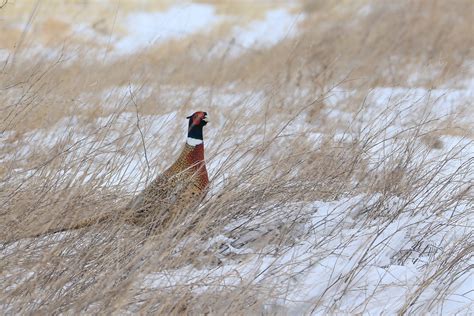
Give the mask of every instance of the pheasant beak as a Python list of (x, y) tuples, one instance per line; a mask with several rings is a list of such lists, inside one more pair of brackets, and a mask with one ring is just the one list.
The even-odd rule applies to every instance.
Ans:
[(206, 115), (202, 120), (207, 123), (209, 122), (209, 117)]

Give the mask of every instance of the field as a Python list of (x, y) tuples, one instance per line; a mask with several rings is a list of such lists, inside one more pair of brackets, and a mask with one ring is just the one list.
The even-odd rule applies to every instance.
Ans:
[[(359, 314), (468, 315), (474, 313), (474, 40), (474, 4), (471, 0), (395, 1), (382, 0), (326, 1), (118, 1), (0, 1), (0, 273), (0, 314), (223, 314), (294, 315)], [(120, 209), (175, 160), (185, 143), (187, 116), (198, 110), (209, 112), (210, 122), (205, 128), (206, 162), (212, 184), (200, 206), (183, 210), (171, 225), (153, 235), (146, 235), (143, 228), (126, 224)], [(114, 214), (109, 220), (83, 229), (43, 235), (48, 231), (106, 213)]]

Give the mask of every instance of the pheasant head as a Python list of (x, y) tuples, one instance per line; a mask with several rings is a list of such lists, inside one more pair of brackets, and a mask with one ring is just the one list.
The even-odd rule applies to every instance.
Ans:
[(191, 115), (186, 118), (189, 120), (187, 140), (187, 144), (192, 146), (196, 146), (203, 143), (203, 128), (208, 122), (207, 112), (198, 111)]

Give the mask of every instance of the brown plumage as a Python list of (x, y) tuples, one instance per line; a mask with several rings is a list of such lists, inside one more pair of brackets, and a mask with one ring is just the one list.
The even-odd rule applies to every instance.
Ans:
[[(207, 124), (207, 112), (197, 112), (189, 117), (188, 137), (183, 149), (177, 160), (138, 195), (132, 199), (123, 211), (125, 215), (125, 223), (130, 224), (144, 226), (149, 233), (172, 222), (184, 211), (198, 205), (206, 193), (209, 181), (204, 158), (204, 149), (202, 128)], [(110, 220), (116, 214), (107, 213), (91, 218), (67, 227), (54, 229), (31, 237), (37, 237), (48, 234), (79, 229)]]
[(178, 217), (179, 213), (199, 204), (205, 194), (209, 182), (204, 157), (203, 128), (207, 123), (207, 112), (197, 112), (189, 117), (188, 139), (179, 157), (163, 174), (159, 176), (127, 205), (127, 210), (131, 210), (131, 217), (126, 219), (128, 223), (147, 227), (148, 231), (164, 226)]
[(151, 230), (164, 225), (178, 217), (178, 213), (197, 205), (202, 199), (206, 192), (208, 181), (208, 176), (204, 160), (204, 144), (193, 146), (186, 144), (177, 161), (160, 176), (156, 179), (143, 191), (128, 204), (127, 209), (132, 210), (130, 219), (127, 221), (132, 224), (144, 226)]

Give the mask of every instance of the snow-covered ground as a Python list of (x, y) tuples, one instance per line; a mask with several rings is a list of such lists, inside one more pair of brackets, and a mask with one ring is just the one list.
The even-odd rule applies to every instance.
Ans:
[[(298, 28), (298, 23), (303, 20), (304, 14), (294, 14), (290, 12), (292, 5), (282, 3), (273, 10), (266, 12), (263, 18), (244, 19), (237, 15), (231, 15), (219, 14), (213, 5), (200, 3), (190, 3), (184, 2), (173, 5), (163, 11), (147, 11), (133, 10), (121, 13), (125, 15), (120, 19), (114, 18), (114, 25), (110, 33), (105, 34), (99, 31), (92, 25), (85, 23), (75, 23), (71, 25), (70, 37), (97, 43), (98, 47), (89, 49), (94, 54), (87, 54), (86, 58), (106, 57), (110, 62), (118, 57), (143, 51), (154, 46), (158, 47), (169, 40), (180, 40), (188, 38), (200, 33), (211, 33), (223, 23), (229, 23), (233, 25), (224, 37), (223, 35), (220, 40), (221, 44), (214, 47), (207, 57), (212, 57), (225, 51), (231, 41), (233, 45), (229, 54), (234, 57), (250, 49), (255, 49), (261, 47), (271, 47), (284, 39), (296, 35)], [(38, 55), (54, 60), (60, 58), (64, 60), (75, 60), (79, 56), (75, 50), (70, 47), (65, 51), (63, 44), (56, 48), (50, 47), (33, 38), (25, 53), (29, 55)], [(0, 65), (11, 58), (16, 49), (0, 47)], [(20, 31), (24, 30), (27, 25), (13, 25)], [(63, 23), (70, 23), (65, 16)], [(73, 48), (80, 49), (80, 45)]]
[[(330, 201), (317, 201), (285, 204), (281, 210), (272, 205), (255, 217), (241, 218), (203, 245), (203, 251), (214, 250), (221, 263), (217, 266), (197, 267), (191, 265), (174, 270), (158, 271), (144, 276), (144, 283), (136, 285), (149, 289), (202, 283), (207, 285), (193, 287), (196, 293), (219, 291), (224, 288), (245, 283), (269, 286), (276, 288), (275, 300), (267, 302), (269, 310), (278, 307), (288, 313), (359, 313), (382, 314), (400, 310), (412, 295), (416, 296), (421, 284), (427, 284), (411, 309), (424, 313), (433, 310), (430, 304), (441, 299), (442, 312), (448, 314), (468, 314), (473, 312), (472, 271), (461, 272), (474, 262), (472, 257), (463, 257), (451, 265), (459, 246), (472, 241), (474, 222), (472, 201), (461, 200), (455, 205), (443, 205), (443, 199), (447, 200), (465, 187), (458, 183), (474, 183), (473, 162), (474, 144), (471, 140), (453, 136), (441, 136), (442, 147), (418, 152), (420, 164), (437, 166), (445, 155), (453, 155), (452, 159), (439, 169), (432, 182), (411, 199), (384, 196), (380, 193), (349, 196)], [(374, 90), (367, 100), (368, 110), (356, 120), (349, 114), (332, 110), (327, 113), (332, 120), (347, 120), (353, 124), (383, 130), (388, 122), (391, 127), (372, 141), (376, 144), (367, 153), (375, 168), (380, 167), (380, 161), (396, 152), (405, 139), (405, 132), (420, 114), (423, 118), (425, 98), (436, 98), (436, 103), (430, 103), (431, 111), (429, 118), (442, 118), (458, 111), (456, 104), (473, 94), (470, 89), (447, 91), (427, 91), (385, 87)], [(137, 114), (125, 112), (98, 118), (87, 125), (81, 124), (77, 117), (65, 118), (50, 128), (29, 132), (21, 142), (12, 144), (18, 149), (15, 156), (2, 159), (23, 159), (39, 150), (48, 151), (66, 140), (75, 144), (84, 143), (76, 152), (76, 156), (89, 151), (99, 142), (90, 137), (90, 130), (110, 128), (105, 138), (101, 139), (100, 154), (96, 154), (94, 166), (98, 168), (120, 156), (117, 146), (121, 131), (132, 129), (132, 137), (122, 149), (138, 152), (133, 159), (113, 176), (107, 184), (114, 185), (123, 178), (141, 182), (146, 168), (137, 123)], [(178, 127), (171, 128), (179, 118), (176, 111), (158, 116), (151, 115), (139, 117), (147, 152), (158, 172), (165, 167), (167, 160), (155, 160), (162, 152), (155, 139), (168, 139), (177, 133), (183, 133), (169, 159), (177, 154), (184, 137), (185, 119)], [(213, 151), (213, 142), (226, 122), (218, 119), (210, 123), (208, 134), (208, 166), (211, 176), (235, 146), (258, 141), (264, 136), (256, 128), (247, 128), (248, 133), (233, 138), (226, 148), (218, 153)], [(263, 94), (232, 93), (224, 88), (221, 94), (214, 93), (213, 104), (216, 114), (226, 112), (219, 100), (231, 107), (235, 101), (252, 111), (266, 100)], [(293, 222), (286, 245), (269, 244), (254, 250), (253, 243), (275, 232)], [(311, 123), (298, 120), (288, 126), (288, 133), (297, 135), (312, 128)], [(186, 97), (186, 90), (167, 88), (163, 98), (179, 103), (180, 96)], [(396, 102), (398, 111), (383, 114), (390, 102)], [(195, 94), (198, 105), (200, 96), (206, 99), (206, 88)], [(216, 184), (211, 193), (218, 192), (218, 184), (222, 175), (212, 178)], [(331, 100), (334, 108), (345, 99), (340, 96)], [(449, 291), (440, 293), (438, 289), (446, 290), (442, 285), (452, 281)], [(451, 182), (440, 188), (437, 184), (449, 178)], [(449, 276), (457, 279), (449, 280), (436, 278), (438, 273), (444, 277)], [(137, 183), (132, 181), (130, 185), (131, 190), (137, 189)], [(366, 212), (381, 212), (374, 218)], [(246, 222), (245, 229), (237, 229), (242, 222)], [(462, 120), (469, 121), (473, 118), (467, 114)], [(452, 269), (451, 273), (441, 273), (444, 269)], [(238, 166), (227, 172), (238, 172)], [(111, 92), (103, 92), (105, 99)]]
[(118, 40), (115, 46), (119, 53), (130, 53), (145, 48), (158, 42), (163, 42), (170, 39), (177, 39), (191, 35), (194, 33), (202, 30), (211, 29), (213, 25), (217, 23), (219, 19), (215, 12), (214, 7), (210, 5), (200, 4), (184, 4), (174, 6), (164, 12), (144, 12), (130, 13), (127, 18), (126, 23), (126, 28), (129, 32), (125, 37)]
[[(234, 41), (234, 46), (231, 53), (234, 57), (247, 49), (263, 46), (273, 46), (283, 39), (297, 33), (298, 22), (302, 21), (302, 15), (296, 15), (289, 13), (287, 9), (281, 8), (269, 11), (265, 15), (264, 20), (255, 20), (240, 26), (239, 17), (218, 15), (212, 5), (204, 4), (186, 4), (174, 6), (164, 12), (140, 12), (128, 14), (126, 25), (128, 32), (127, 36), (119, 39), (115, 42), (116, 53), (121, 54), (135, 52), (154, 44), (166, 42), (167, 40), (183, 38), (202, 31), (209, 32), (223, 21), (235, 20), (237, 22), (226, 39), (220, 39), (224, 42)], [(223, 52), (226, 47), (221, 47)]]
[[(439, 145), (432, 148), (421, 144), (412, 150), (415, 157), (408, 167), (426, 167), (426, 177), (434, 177), (416, 195), (388, 196), (380, 192), (359, 192), (329, 200), (302, 201), (271, 205), (255, 214), (234, 219), (220, 234), (203, 243), (200, 250), (213, 252), (220, 264), (197, 267), (193, 265), (146, 273), (136, 287), (152, 290), (192, 285), (195, 293), (216, 293), (238, 285), (261, 286), (272, 293), (266, 307), (270, 313), (279, 310), (286, 314), (392, 314), (405, 308), (416, 314), (474, 314), (473, 246), (474, 206), (472, 199), (462, 198), (454, 203), (446, 202), (463, 190), (471, 190), (474, 182), (474, 143), (472, 139), (441, 133), (438, 137)], [(16, 152), (0, 157), (2, 164), (12, 160), (22, 161), (41, 152), (46, 154), (65, 144), (74, 144), (73, 162), (92, 151), (94, 162), (75, 172), (79, 177), (84, 173), (108, 176), (107, 185), (117, 185), (126, 179), (131, 192), (144, 187), (147, 167), (144, 155), (145, 148), (153, 168), (152, 173), (159, 173), (177, 153), (184, 138), (186, 122), (177, 111), (145, 116), (123, 111), (119, 100), (137, 87), (119, 86), (102, 90), (101, 95), (107, 115), (84, 122), (77, 116), (67, 117), (48, 128), (30, 131), (20, 139), (0, 144), (0, 149), (10, 146)], [(319, 113), (333, 123), (340, 122), (343, 127), (332, 135), (336, 144), (371, 138), (369, 149), (364, 153), (370, 169), (384, 171), (384, 161), (399, 154), (413, 134), (413, 127), (422, 125), (421, 131), (429, 131), (441, 121), (450, 120), (468, 126), (474, 126), (474, 115), (471, 108), (474, 90), (471, 80), (462, 87), (438, 89), (392, 87), (376, 87), (367, 96), (362, 109), (344, 109), (355, 90), (333, 91), (326, 101), (328, 106)], [(177, 107), (192, 98), (189, 105), (195, 107), (206, 105), (212, 121), (205, 130), (209, 170), (214, 183), (209, 194), (217, 194), (227, 174), (216, 173), (219, 167), (236, 147), (265, 141), (267, 136), (257, 123), (249, 123), (223, 146), (217, 146), (220, 130), (225, 130), (227, 113), (240, 111), (247, 117), (258, 115), (269, 101), (264, 92), (236, 90), (231, 85), (222, 88), (163, 86), (157, 102)], [(185, 4), (172, 7), (163, 12), (132, 12), (126, 20), (127, 36), (111, 38), (117, 54), (130, 54), (154, 44), (190, 36), (198, 32), (209, 31), (227, 17), (218, 15), (211, 4)], [(231, 33), (236, 43), (234, 57), (248, 47), (271, 46), (296, 33), (302, 17), (281, 8), (266, 12), (264, 19), (233, 27)], [(286, 139), (306, 134), (317, 151), (323, 136), (302, 114), (285, 127)], [(284, 243), (258, 244), (263, 240), (278, 233), (283, 227), (287, 235)], [(122, 159), (128, 162), (112, 174), (103, 165)], [(252, 159), (250, 154), (239, 160), (227, 173), (239, 174), (239, 168)], [(162, 146), (156, 139), (172, 139), (177, 139), (165, 157)], [(151, 88), (143, 87), (136, 97), (137, 102), (151, 94)], [(266, 121), (269, 130), (281, 124), (280, 119)], [(13, 132), (5, 131), (0, 137), (9, 138)], [(304, 96), (305, 91), (293, 91), (295, 95)], [(123, 131), (127, 131), (127, 141), (123, 141)]]
[[(428, 239), (420, 237), (421, 229), (443, 223), (444, 220), (425, 214), (414, 214), (410, 207), (405, 208), (404, 215), (389, 223), (377, 222), (370, 224), (359, 219), (364, 207), (369, 208), (382, 197), (376, 196), (357, 196), (329, 202), (317, 201), (313, 203), (292, 206), (283, 210), (272, 210), (248, 223), (249, 230), (246, 235), (232, 238), (232, 226), (220, 238), (210, 241), (209, 249), (216, 249), (215, 242), (224, 250), (220, 254), (222, 265), (197, 269), (190, 265), (174, 271), (162, 271), (147, 275), (143, 287), (156, 289), (194, 284), (212, 284), (195, 287), (196, 294), (203, 291), (218, 292), (229, 287), (245, 284), (266, 284), (275, 288), (277, 299), (268, 303), (268, 309), (278, 305), (289, 314), (305, 314), (311, 311), (318, 314), (337, 313), (359, 313), (380, 314), (391, 313), (402, 308), (407, 299), (427, 277), (436, 274), (437, 270), (429, 265), (435, 256), (448, 257), (455, 246), (455, 242), (465, 236), (469, 226), (474, 224), (472, 220), (457, 224), (460, 228), (447, 227)], [(449, 314), (472, 313), (472, 271), (455, 282), (449, 294), (439, 298), (445, 301), (443, 312)], [(275, 228), (296, 220), (300, 222), (289, 246), (268, 245), (257, 254), (250, 246), (241, 246), (268, 234), (275, 233)], [(429, 310), (423, 303), (437, 300), (436, 288), (442, 288), (444, 280), (435, 279), (424, 292), (417, 305), (422, 314)], [(388, 207), (394, 212), (403, 205), (405, 201), (394, 199)], [(465, 205), (456, 212), (468, 212)], [(466, 261), (459, 269), (464, 269), (470, 264)], [(234, 254), (233, 259), (225, 259), (230, 253)]]

